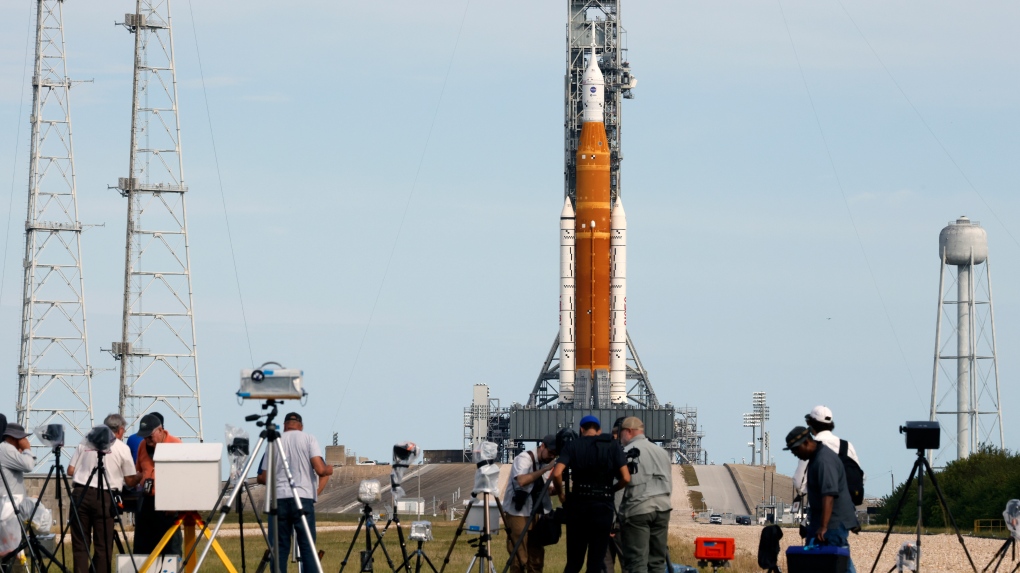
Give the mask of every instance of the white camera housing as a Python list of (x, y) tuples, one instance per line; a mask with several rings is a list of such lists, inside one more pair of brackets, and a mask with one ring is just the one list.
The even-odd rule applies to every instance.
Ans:
[(257, 369), (242, 369), (240, 380), (240, 388), (237, 394), (241, 399), (302, 400), (307, 394), (302, 387), (302, 381), (303, 371), (298, 369), (276, 368), (264, 368)]

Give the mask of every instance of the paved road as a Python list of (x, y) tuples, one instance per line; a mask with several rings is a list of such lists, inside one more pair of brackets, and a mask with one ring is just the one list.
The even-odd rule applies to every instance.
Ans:
[(728, 470), (722, 465), (696, 465), (695, 469), (699, 484), (698, 486), (690, 486), (689, 489), (702, 492), (706, 504), (716, 513), (750, 514), (748, 510), (741, 499), (736, 486)]

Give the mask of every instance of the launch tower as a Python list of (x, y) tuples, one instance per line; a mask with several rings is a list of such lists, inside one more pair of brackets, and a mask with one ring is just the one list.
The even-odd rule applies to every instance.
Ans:
[[(89, 361), (80, 241), (82, 226), (78, 217), (69, 96), (71, 81), (67, 75), (61, 0), (37, 0), (35, 63), (32, 80), (33, 96), (27, 218), (25, 228), (24, 282), (21, 329), (21, 351), (18, 372), (17, 422), (30, 431), (40, 424), (59, 423), (65, 426), (67, 444), (75, 444), (93, 425), (91, 393), (92, 368)], [(43, 463), (48, 447), (40, 447), (38, 459)]]
[[(935, 421), (940, 416), (955, 418), (956, 434), (950, 442), (956, 445), (958, 459), (966, 458), (983, 443), (994, 443), (994, 438), (998, 437), (998, 447), (1003, 447), (1004, 441), (988, 250), (987, 233), (977, 222), (962, 216), (941, 230), (939, 239), (940, 278), (930, 415), (930, 420)], [(956, 276), (946, 284), (946, 265), (956, 266)], [(939, 388), (940, 371), (949, 382), (949, 390)], [(943, 329), (943, 319), (948, 327)]]
[(134, 36), (134, 70), (130, 156), (128, 176), (119, 178), (117, 188), (127, 200), (127, 225), (122, 330), (122, 339), (112, 344), (112, 354), (121, 361), (119, 409), (131, 428), (146, 412), (160, 410), (178, 437), (203, 440), (185, 199), (188, 189), (184, 178), (173, 41), (169, 0), (137, 0), (135, 13), (126, 14), (123, 24)]

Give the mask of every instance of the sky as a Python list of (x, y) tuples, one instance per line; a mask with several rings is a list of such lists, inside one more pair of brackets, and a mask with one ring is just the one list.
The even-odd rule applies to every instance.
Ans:
[[(949, 221), (965, 214), (988, 230), (1006, 447), (1016, 449), (1020, 326), (1020, 205), (1018, 199), (1020, 5), (1011, 2), (647, 1), (623, 4), (629, 62), (640, 83), (623, 107), (622, 194), (628, 217), (628, 327), (660, 401), (697, 408), (709, 460), (721, 464), (749, 458), (749, 431), (741, 423), (754, 391), (767, 392), (774, 457), (780, 472), (793, 473), (795, 458), (779, 449), (783, 437), (817, 403), (833, 408), (837, 434), (854, 442), (869, 478), (867, 494), (881, 495), (906, 477), (913, 460), (896, 429), (906, 420), (928, 419), (939, 280), (938, 233)], [(276, 1), (173, 2), (173, 16), (204, 423), (207, 442), (258, 409), (235, 398), (240, 369), (271, 360), (303, 370), (310, 399), (298, 409), (323, 446), (337, 439), (363, 456), (386, 461), (391, 444), (409, 439), (428, 449), (460, 448), (473, 384), (486, 383), (503, 406), (526, 401), (558, 326), (558, 216), (562, 205), (563, 87), (566, 10), (563, 2), (303, 2), (301, 10)], [(67, 1), (64, 10), (69, 75), (78, 81), (71, 94), (80, 221), (89, 226), (82, 243), (96, 416), (116, 409), (117, 363), (101, 349), (119, 337), (126, 204), (111, 186), (128, 170), (133, 40), (119, 22), (135, 3)], [(0, 196), (0, 222), (6, 247), (0, 297), (0, 389), (16, 402), (27, 167), (33, 1), (0, 3)]]

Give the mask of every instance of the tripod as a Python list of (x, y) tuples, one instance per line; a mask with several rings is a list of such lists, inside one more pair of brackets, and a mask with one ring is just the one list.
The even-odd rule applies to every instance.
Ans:
[(280, 534), (278, 521), (276, 483), (277, 455), (280, 459), (297, 509), (301, 514), (301, 520), (306, 540), (311, 547), (313, 560), (316, 566), (315, 572), (306, 571), (302, 573), (323, 573), (322, 566), (317, 554), (317, 549), (306, 518), (303, 512), (303, 506), (296, 492), (296, 485), (284, 451), (279, 441), (280, 435), (274, 420), (278, 413), (278, 406), (282, 401), (267, 399), (261, 408), (270, 412), (264, 415), (253, 414), (246, 417), (246, 421), (255, 421), (264, 416), (266, 421), (258, 421), (257, 426), (264, 428), (256, 445), (249, 456), (237, 484), (232, 491), (227, 501), (221, 505), (219, 518), (211, 535), (207, 535), (208, 541), (195, 566), (195, 571), (200, 568), (215, 540), (226, 517), (245, 483), (242, 477), (248, 475), (258, 453), (266, 442), (266, 468), (267, 482), (266, 509), (269, 516), (270, 529), (276, 533), (270, 543), (271, 554), (270, 569), (272, 573), (279, 573), (279, 540)]
[[(382, 542), (382, 535), (377, 528), (370, 504), (364, 503), (359, 521), (353, 537), (341, 564), (340, 571), (342, 573), (347, 563), (355, 545), (359, 534), (364, 526), (366, 549), (360, 553), (361, 566), (359, 572), (368, 573), (373, 571), (373, 554), (376, 548), (381, 548), (389, 566), (394, 572), (398, 569), (393, 567), (393, 562)], [(377, 540), (373, 546), (371, 535), (374, 531)], [(397, 521), (398, 533), (400, 530), (399, 519), (394, 517)]]
[[(417, 546), (416, 550), (406, 557), (404, 561), (397, 569), (402, 569), (406, 567), (409, 573), (410, 573), (410, 562), (413, 557), (416, 561), (415, 566), (414, 573), (420, 573), (423, 559), (427, 563), (433, 573), (438, 573), (430, 558), (426, 555), (423, 549), (423, 545), (426, 540), (432, 540), (431, 533), (417, 537)], [(412, 525), (412, 540), (415, 536), (414, 529)]]
[[(907, 494), (916, 475), (917, 479), (917, 511), (916, 534), (916, 545), (918, 552), (916, 571), (920, 571), (922, 519), (923, 507), (922, 503), (923, 497), (924, 472), (927, 471), (942, 507), (949, 518), (958, 539), (974, 572), (978, 573), (976, 567), (966, 546), (959, 529), (953, 517), (933, 471), (926, 458), (924, 449), (918, 449), (916, 459), (897, 506), (890, 519), (889, 526), (870, 571), (874, 573), (876, 567), (906, 500)], [(895, 565), (890, 571), (896, 568)]]
[[(62, 572), (66, 573), (65, 535), (69, 532), (72, 525), (72, 520), (65, 521), (61, 518), (64, 514), (64, 506), (63, 497), (66, 493), (69, 503), (69, 512), (78, 533), (84, 539), (84, 530), (80, 520), (77, 506), (73, 501), (73, 497), (67, 475), (61, 463), (61, 445), (57, 444), (53, 448), (54, 461), (44, 481), (36, 503), (27, 521), (31, 522), (39, 508), (51, 479), (55, 479), (57, 483), (55, 492), (58, 520), (60, 524), (59, 538), (52, 552), (40, 545), (36, 545), (37, 551), (45, 555), (48, 559), (43, 568), (47, 572), (50, 566), (55, 564)], [(88, 555), (90, 570), (94, 570), (91, 555)], [(60, 562), (56, 561), (56, 554), (59, 549), (60, 555)], [(33, 531), (29, 540), (36, 543)]]
[[(983, 573), (989, 570), (994, 562), (995, 566), (992, 570), (993, 573), (997, 572), (1006, 555), (1012, 547), (1012, 555), (1014, 562), (1016, 559), (1016, 539), (1011, 535), (1004, 543), (981, 572)], [(1018, 563), (1009, 573), (1016, 573), (1020, 568), (1020, 563)]]
[[(500, 515), (504, 517), (504, 513), (498, 497), (486, 489), (472, 494), (474, 496), (481, 494), (481, 504), (472, 503), (468, 505), (458, 526), (439, 573), (443, 573), (450, 560), (454, 548), (459, 537), (464, 529), (464, 525), (472, 509), (478, 506), (483, 512), (483, 530), (477, 539), (469, 543), (477, 549), (467, 569), (469, 573), (477, 562), (478, 566), (478, 573), (496, 573), (495, 566), (492, 560), (491, 547), (491, 528), (489, 510), (489, 500), (494, 500)], [(509, 530), (504, 518), (504, 526)]]

